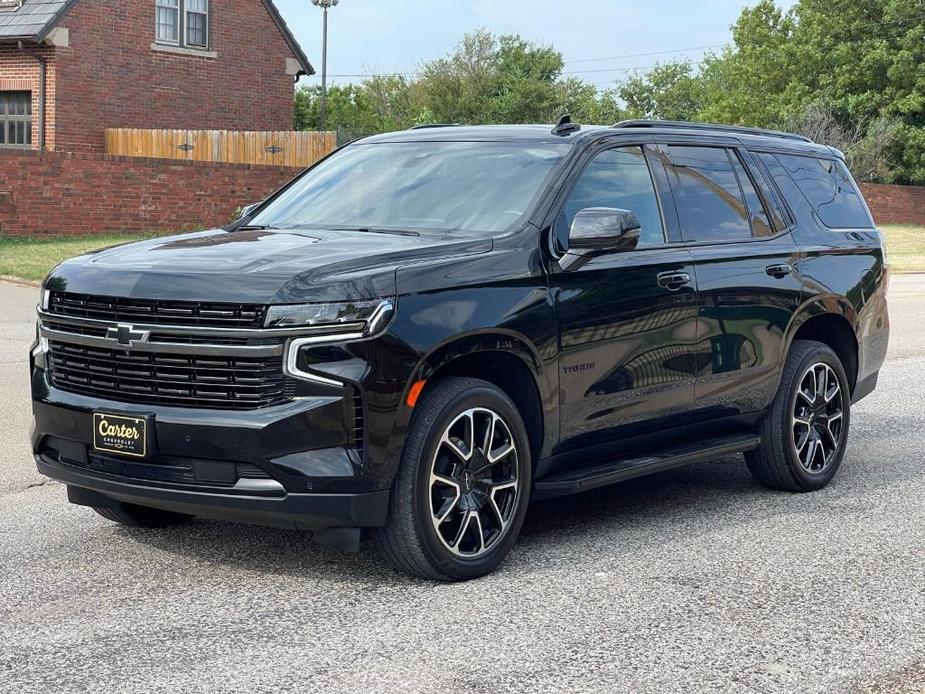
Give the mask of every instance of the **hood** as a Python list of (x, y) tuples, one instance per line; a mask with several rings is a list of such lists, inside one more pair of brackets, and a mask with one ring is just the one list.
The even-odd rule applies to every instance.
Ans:
[(333, 301), (395, 295), (395, 271), (399, 266), (423, 260), (489, 252), (492, 247), (491, 239), (468, 239), (404, 235), (371, 232), (314, 230), (213, 230), (130, 243), (97, 251), (68, 260), (54, 269), (44, 284), (49, 289), (76, 293), (139, 298), (262, 304)]

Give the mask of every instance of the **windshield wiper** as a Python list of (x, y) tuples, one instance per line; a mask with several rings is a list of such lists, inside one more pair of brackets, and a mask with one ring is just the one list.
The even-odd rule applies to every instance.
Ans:
[(378, 227), (330, 227), (331, 230), (338, 231), (353, 231), (367, 233), (379, 233), (406, 236), (412, 236), (417, 237), (421, 235), (418, 232), (410, 230)]
[(249, 230), (270, 230), (275, 228), (268, 225), (263, 225), (247, 224), (237, 228), (236, 231)]

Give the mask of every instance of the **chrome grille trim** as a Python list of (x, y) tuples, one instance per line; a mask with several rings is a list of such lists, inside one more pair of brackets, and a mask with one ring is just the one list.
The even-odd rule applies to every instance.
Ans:
[(280, 356), (283, 351), (283, 344), (231, 345), (200, 343), (158, 342), (153, 338), (146, 343), (136, 343), (130, 349), (122, 347), (106, 337), (87, 335), (76, 332), (66, 332), (50, 329), (40, 322), (39, 328), (41, 337), (54, 341), (79, 345), (124, 351), (148, 353), (163, 353), (216, 356), (221, 355), (232, 355), (257, 357), (264, 356)]
[[(212, 327), (172, 324), (156, 324), (140, 322), (132, 322), (134, 329), (150, 331), (152, 335), (211, 336), (227, 338), (274, 338), (316, 334), (333, 335), (362, 331), (365, 326), (363, 322), (344, 323), (336, 325), (307, 326), (303, 327), (255, 329)], [(59, 324), (96, 327), (103, 330), (117, 326), (125, 321), (104, 320), (69, 316), (38, 310), (38, 316), (41, 321)]]

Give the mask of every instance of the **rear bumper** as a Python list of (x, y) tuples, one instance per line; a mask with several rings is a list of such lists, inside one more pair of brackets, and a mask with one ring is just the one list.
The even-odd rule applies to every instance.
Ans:
[(388, 506), (389, 490), (354, 493), (284, 493), (268, 496), (171, 489), (138, 484), (109, 475), (89, 474), (74, 466), (55, 460), (48, 454), (34, 456), (40, 473), (90, 494), (78, 492), (70, 496), (73, 502), (88, 505), (106, 505), (96, 500), (95, 494), (112, 500), (209, 518), (307, 530), (338, 527), (375, 527), (384, 525)]

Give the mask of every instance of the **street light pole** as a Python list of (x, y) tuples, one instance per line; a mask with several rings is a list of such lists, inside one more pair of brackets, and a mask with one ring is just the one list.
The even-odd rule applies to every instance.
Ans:
[(323, 34), (322, 57), (322, 86), (320, 116), (320, 128), (323, 132), (326, 126), (327, 106), (326, 80), (327, 74), (327, 46), (328, 24), (328, 10), (339, 3), (339, 0), (311, 0), (314, 5), (321, 8), (323, 12)]

